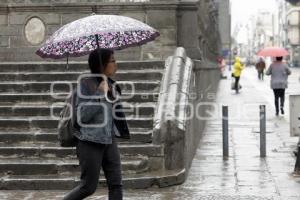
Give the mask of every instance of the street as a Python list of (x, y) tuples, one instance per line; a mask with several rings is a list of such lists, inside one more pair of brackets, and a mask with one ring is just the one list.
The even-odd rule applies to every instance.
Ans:
[[(3, 0), (0, 4), (0, 94), (0, 200), (61, 200), (82, 180), (81, 188), (74, 196), (91, 200), (108, 200), (108, 192), (112, 200), (265, 200), (300, 200), (300, 151), (300, 115), (300, 0), (254, 0), (250, 1), (230, 0), (195, 0), (189, 1), (167, 0), (56, 0)], [(288, 89), (282, 90), (286, 85), (286, 75), (281, 68), (281, 61), (287, 64), (292, 72), (288, 79)], [(269, 76), (259, 79), (274, 61), (272, 91)], [(278, 108), (278, 96), (282, 97), (285, 91), (285, 103)], [(235, 80), (235, 76), (240, 85), (236, 84), (237, 91), (231, 89)], [(64, 145), (64, 138), (73, 145)], [(277, 108), (275, 113), (274, 94)]]
[[(289, 109), (288, 94), (300, 94), (299, 80), (300, 72), (300, 68), (292, 68), (292, 74), (289, 79), (289, 87), (286, 92), (285, 115), (275, 116), (275, 110), (273, 104), (273, 93), (269, 86), (269, 77), (265, 77), (265, 81), (259, 81), (254, 67), (248, 67), (242, 72), (241, 81), (242, 88), (240, 94), (236, 94), (230, 88), (230, 78), (221, 80), (216, 100), (216, 110), (209, 115), (213, 116), (208, 120), (204, 134), (201, 140), (188, 175), (186, 182), (182, 185), (166, 188), (154, 188), (142, 190), (125, 190), (124, 195), (125, 199), (136, 200), (143, 199), (156, 200), (207, 199), (211, 200), (216, 199), (221, 200), (225, 199), (250, 200), (270, 199), (279, 200), (300, 200), (300, 176), (293, 175), (295, 160), (292, 152), (295, 148), (298, 138), (296, 137), (290, 137), (289, 128)], [(0, 199), (18, 200), (25, 199), (51, 200), (60, 199), (68, 191), (0, 191)], [(259, 143), (259, 105), (266, 105), (267, 125), (267, 138), (266, 142), (267, 146), (267, 158), (260, 158)], [(229, 156), (228, 160), (223, 160), (222, 153), (222, 120), (220, 116), (222, 105), (229, 105)], [(105, 196), (106, 191), (98, 189), (98, 193), (87, 199), (92, 200), (108, 199)]]

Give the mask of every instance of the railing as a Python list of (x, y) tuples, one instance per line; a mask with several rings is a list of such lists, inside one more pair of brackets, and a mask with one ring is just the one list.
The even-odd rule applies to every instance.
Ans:
[(187, 116), (190, 112), (189, 101), (190, 87), (193, 82), (194, 77), (192, 75), (193, 61), (186, 56), (185, 49), (180, 47), (175, 50), (174, 55), (168, 58), (165, 63), (165, 72), (162, 80), (158, 104), (154, 120), (153, 143), (164, 145), (165, 161), (165, 168), (169, 170), (173, 169), (184, 168), (185, 166), (185, 142), (187, 126), (186, 125), (187, 121)]

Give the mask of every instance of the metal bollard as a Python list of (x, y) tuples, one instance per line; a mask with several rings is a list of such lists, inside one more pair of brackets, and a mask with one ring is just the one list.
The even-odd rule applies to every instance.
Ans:
[(229, 151), (228, 138), (228, 106), (222, 106), (222, 127), (223, 143), (223, 158), (226, 157), (226, 159), (229, 155)]
[(266, 157), (266, 112), (265, 105), (261, 105), (259, 106), (260, 112), (260, 157)]
[[(297, 156), (295, 165), (294, 172), (296, 174), (300, 174), (300, 137), (299, 135), (299, 140), (297, 146)], [(298, 120), (300, 120), (300, 117), (298, 117)]]
[(297, 149), (298, 151), (296, 161), (294, 171), (295, 174), (300, 174), (300, 146), (299, 144)]

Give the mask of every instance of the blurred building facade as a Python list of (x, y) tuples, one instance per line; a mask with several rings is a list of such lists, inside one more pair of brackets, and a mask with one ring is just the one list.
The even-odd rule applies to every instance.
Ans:
[(285, 31), (286, 37), (284, 43), (285, 43), (285, 47), (289, 50), (290, 54), (290, 61), (291, 65), (296, 67), (300, 67), (300, 18), (300, 3), (295, 1), (286, 1), (285, 4), (284, 8), (286, 9), (285, 12), (286, 12), (284, 16), (282, 17), (285, 17)]
[(287, 59), (291, 65), (291, 66), (300, 67), (300, 13), (300, 1), (298, 0), (277, 0), (278, 10), (278, 30), (277, 28), (278, 34), (278, 46), (280, 46), (284, 47), (289, 51), (290, 55)]
[(275, 40), (276, 36), (275, 29), (274, 24), (275, 26), (275, 15), (276, 14), (265, 11), (260, 11), (256, 17), (256, 18), (254, 26), (255, 26), (253, 34), (254, 41), (253, 48), (256, 52), (265, 47), (272, 46), (276, 45), (275, 44)]

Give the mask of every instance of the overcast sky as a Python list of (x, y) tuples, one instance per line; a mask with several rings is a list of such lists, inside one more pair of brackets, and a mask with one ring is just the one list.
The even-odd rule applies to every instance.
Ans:
[[(257, 12), (262, 11), (276, 12), (277, 8), (276, 0), (229, 0), (231, 1), (232, 23), (232, 29), (231, 27), (232, 32), (234, 31), (236, 24), (240, 23), (244, 25), (246, 25), (248, 22), (251, 16), (256, 16)], [(242, 28), (237, 37), (238, 42), (246, 42), (247, 37), (246, 30)]]

